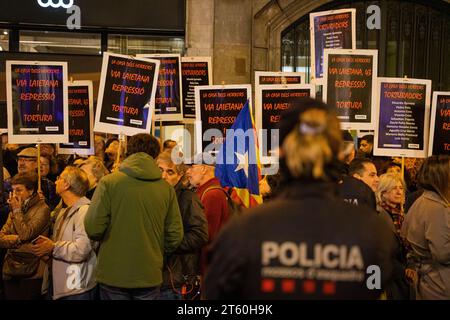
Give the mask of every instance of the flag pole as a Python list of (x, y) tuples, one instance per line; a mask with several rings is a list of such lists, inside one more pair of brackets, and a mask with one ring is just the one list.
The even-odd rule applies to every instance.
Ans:
[(155, 108), (153, 108), (152, 117), (151, 132), (152, 136), (155, 136), (155, 126), (156, 122), (155, 117), (156, 113), (155, 112)]

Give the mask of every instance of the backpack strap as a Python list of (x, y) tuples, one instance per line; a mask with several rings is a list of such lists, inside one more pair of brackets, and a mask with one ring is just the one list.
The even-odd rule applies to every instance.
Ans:
[(223, 192), (224, 192), (228, 200), (228, 196), (229, 197), (227, 193), (221, 186), (217, 185), (213, 185), (209, 187), (203, 192), (203, 193), (201, 197), (201, 201), (203, 201), (203, 199), (206, 193), (211, 190), (215, 189), (219, 189)]

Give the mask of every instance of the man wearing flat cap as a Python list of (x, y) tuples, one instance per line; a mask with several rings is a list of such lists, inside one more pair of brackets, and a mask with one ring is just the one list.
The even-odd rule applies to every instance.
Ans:
[(24, 149), (18, 153), (17, 158), (18, 156), (18, 173), (36, 173), (37, 167), (37, 158), (38, 154), (37, 149), (33, 147), (29, 147)]
[[(190, 184), (198, 190), (196, 192), (199, 197), (203, 205), (208, 224), (208, 232), (209, 238), (207, 246), (211, 244), (217, 235), (219, 231), (227, 221), (229, 217), (227, 197), (221, 186), (220, 181), (216, 178), (214, 173), (215, 169), (215, 165), (214, 158), (207, 153), (196, 154), (190, 164), (186, 163), (188, 166), (187, 174)], [(206, 253), (207, 247), (202, 251), (201, 266), (202, 272), (205, 272), (206, 262)]]
[[(38, 163), (37, 158), (38, 154), (37, 149), (38, 148), (32, 147), (25, 148), (17, 154), (18, 162), (17, 167), (18, 173), (32, 173), (37, 174), (37, 169)], [(60, 200), (56, 193), (56, 188), (54, 183), (46, 178), (41, 178), (41, 182), (42, 194), (45, 198), (46, 203), (52, 211), (56, 207)], [(8, 194), (10, 190), (11, 192), (11, 187), (9, 181), (5, 181), (4, 189)]]

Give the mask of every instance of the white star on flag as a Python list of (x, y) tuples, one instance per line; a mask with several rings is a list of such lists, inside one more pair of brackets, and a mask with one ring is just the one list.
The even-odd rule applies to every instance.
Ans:
[(248, 152), (244, 152), (246, 153), (244, 155), (237, 152), (235, 152), (236, 157), (237, 156), (239, 163), (235, 170), (235, 172), (236, 172), (243, 169), (246, 176), (248, 179), (248, 169), (249, 165), (248, 160)]

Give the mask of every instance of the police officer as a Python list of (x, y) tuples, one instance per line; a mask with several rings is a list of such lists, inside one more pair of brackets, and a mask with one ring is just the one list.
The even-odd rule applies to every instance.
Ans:
[(277, 198), (267, 204), (262, 205), (225, 227), (215, 242), (210, 253), (210, 267), (205, 279), (205, 290), (204, 295), (206, 299), (362, 299), (379, 298), (381, 292), (391, 277), (394, 239), (388, 227), (366, 207), (356, 207), (341, 200), (338, 195), (335, 167), (342, 140), (339, 122), (334, 111), (321, 102), (309, 98), (299, 102), (296, 107), (283, 114), (280, 125), (280, 166), (284, 181), (284, 187)]

